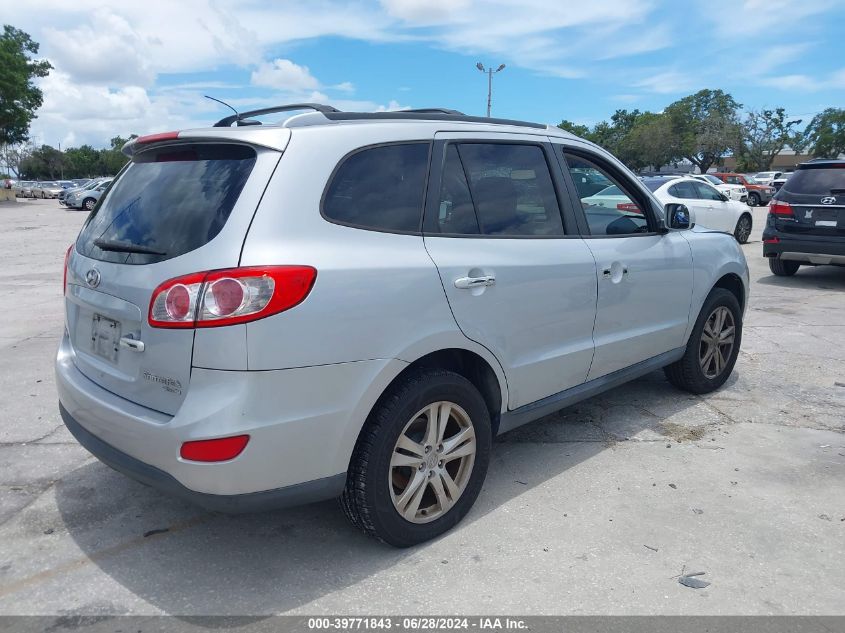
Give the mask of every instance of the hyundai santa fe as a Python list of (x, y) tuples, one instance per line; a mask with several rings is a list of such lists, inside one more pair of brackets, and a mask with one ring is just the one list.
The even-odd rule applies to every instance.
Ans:
[[(476, 500), (489, 467), (493, 437), (661, 367), (673, 385), (699, 395), (723, 385), (739, 353), (748, 288), (747, 264), (733, 236), (694, 225), (694, 211), (676, 203), (663, 208), (644, 185), (607, 151), (551, 126), (471, 117), (449, 110), (351, 114), (315, 104), (281, 122), (262, 126), (256, 116), (305, 108), (300, 104), (229, 116), (210, 128), (141, 136), (123, 147), (131, 160), (98, 202), (65, 257), (65, 332), (55, 361), (61, 416), (76, 439), (103, 462), (136, 479), (214, 510), (244, 512), (338, 497), (353, 525), (391, 545), (409, 546), (439, 535), (460, 521)], [(595, 182), (610, 183), (620, 191), (613, 206), (591, 204)]]

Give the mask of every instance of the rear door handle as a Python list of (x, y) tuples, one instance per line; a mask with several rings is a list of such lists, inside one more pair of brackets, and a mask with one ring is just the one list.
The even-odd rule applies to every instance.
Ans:
[(454, 286), (459, 289), (470, 289), (480, 287), (486, 287), (495, 285), (495, 277), (491, 275), (486, 276), (472, 277), (465, 277), (459, 278), (454, 281)]

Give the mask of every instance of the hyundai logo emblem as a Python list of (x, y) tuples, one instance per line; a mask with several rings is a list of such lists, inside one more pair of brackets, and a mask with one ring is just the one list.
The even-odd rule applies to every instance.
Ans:
[(835, 204), (837, 200), (836, 197), (830, 196), (826, 197), (821, 198), (821, 203), (826, 205), (830, 205)]
[(87, 285), (91, 288), (96, 288), (100, 284), (101, 278), (100, 272), (96, 269), (91, 269), (86, 272), (85, 278)]

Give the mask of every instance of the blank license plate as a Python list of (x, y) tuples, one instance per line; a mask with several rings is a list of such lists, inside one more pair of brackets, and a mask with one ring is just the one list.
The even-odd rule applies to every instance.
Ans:
[(120, 322), (110, 319), (98, 314), (94, 314), (92, 324), (92, 349), (95, 354), (113, 363), (117, 362), (119, 348), (120, 332)]
[(818, 220), (815, 224), (816, 226), (831, 227), (836, 227), (837, 225), (837, 221), (835, 220)]

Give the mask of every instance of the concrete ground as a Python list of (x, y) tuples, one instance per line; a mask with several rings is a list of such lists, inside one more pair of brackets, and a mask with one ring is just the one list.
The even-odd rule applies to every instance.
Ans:
[[(376, 544), (348, 526), (334, 502), (265, 514), (235, 517), (213, 515), (130, 481), (89, 456), (62, 427), (57, 411), (52, 364), (62, 325), (62, 258), (86, 214), (61, 210), (55, 201), (30, 201), (0, 205), (0, 572), (0, 614), (491, 614), (845, 614), (842, 588), (845, 529), (845, 268), (804, 268), (793, 278), (774, 278), (761, 256), (760, 233), (766, 209), (756, 209), (753, 242), (744, 247), (751, 267), (752, 291), (741, 355), (731, 378), (719, 392), (698, 398), (673, 389), (658, 372), (506, 435), (496, 443), (488, 480), (472, 512), (460, 526), (437, 541), (403, 551)], [(682, 571), (704, 571), (705, 589), (682, 587), (675, 578)]]

